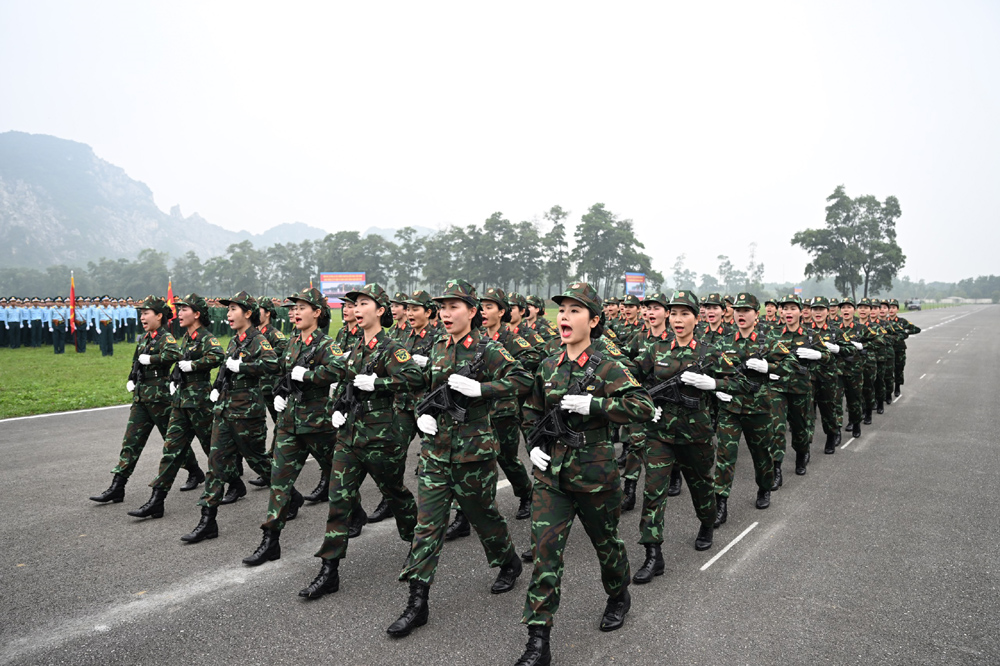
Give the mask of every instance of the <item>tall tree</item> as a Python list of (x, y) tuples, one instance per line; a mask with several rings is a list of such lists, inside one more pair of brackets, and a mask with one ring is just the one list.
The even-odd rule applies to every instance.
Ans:
[(686, 254), (681, 253), (676, 259), (672, 268), (675, 287), (678, 290), (692, 290), (696, 288), (697, 275), (695, 271), (686, 268), (685, 264), (686, 260)]
[(546, 251), (545, 272), (548, 295), (552, 295), (551, 286), (556, 285), (556, 293), (562, 293), (564, 284), (569, 282), (571, 278), (570, 253), (566, 233), (565, 221), (569, 215), (569, 211), (565, 211), (561, 206), (554, 205), (542, 216), (554, 226), (544, 235), (543, 245)]

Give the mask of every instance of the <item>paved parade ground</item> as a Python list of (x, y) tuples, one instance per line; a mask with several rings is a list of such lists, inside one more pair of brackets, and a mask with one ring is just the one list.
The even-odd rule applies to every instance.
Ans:
[[(692, 547), (698, 527), (688, 491), (668, 501), (664, 553), (666, 573), (647, 586), (631, 585), (632, 609), (622, 630), (607, 634), (597, 631), (605, 600), (593, 547), (578, 524), (568, 542), (562, 602), (551, 634), (554, 664), (1000, 664), (1000, 513), (997, 508), (1000, 340), (1000, 307), (966, 306), (903, 314), (924, 331), (909, 339), (903, 394), (855, 441), (847, 433), (835, 456), (824, 455), (819, 423), (807, 475), (799, 478), (788, 465), (783, 488), (772, 495), (771, 509), (757, 511), (750, 457), (742, 444), (727, 524), (716, 530), (714, 548), (700, 553)], [(514, 591), (497, 597), (488, 591), (497, 571), (489, 569), (476, 536), (446, 544), (430, 599), (430, 622), (405, 639), (393, 640), (384, 631), (406, 606), (407, 586), (395, 580), (408, 550), (390, 520), (366, 527), (341, 564), (341, 592), (308, 603), (296, 595), (320, 569), (314, 554), (323, 537), (327, 505), (307, 505), (281, 535), (282, 559), (251, 570), (240, 563), (259, 543), (268, 492), (250, 487), (247, 498), (219, 510), (220, 538), (187, 547), (178, 539), (198, 523), (197, 492), (170, 492), (163, 519), (140, 521), (125, 514), (147, 500), (162, 441), (154, 431), (121, 504), (98, 505), (86, 498), (107, 488), (126, 424), (127, 407), (0, 421), (0, 663), (37, 664), (514, 664), (528, 636), (520, 618), (531, 568), (527, 566)], [(528, 546), (529, 521), (513, 521), (517, 500), (503, 481), (497, 496), (519, 552)], [(642, 562), (637, 509), (622, 515), (622, 530), (634, 572)], [(297, 485), (311, 491), (320, 470), (311, 460)], [(362, 489), (364, 508), (372, 511), (379, 493), (370, 479)], [(412, 445), (407, 470), (414, 470), (418, 446)], [(416, 490), (410, 471), (405, 483)]]

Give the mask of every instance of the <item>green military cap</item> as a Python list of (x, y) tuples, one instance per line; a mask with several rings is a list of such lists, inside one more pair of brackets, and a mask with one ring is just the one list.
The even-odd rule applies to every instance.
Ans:
[(478, 308), (479, 305), (477, 293), (473, 285), (462, 279), (452, 279), (447, 282), (443, 295), (433, 298), (434, 301), (442, 302), (449, 299), (459, 299), (474, 307)]
[(855, 306), (855, 302), (853, 298), (849, 297), (843, 297), (840, 301), (840, 306), (846, 305), (850, 305), (853, 307)]
[(604, 301), (605, 305), (618, 305), (620, 304), (620, 300), (617, 296), (614, 296), (610, 297)]
[(567, 290), (560, 294), (551, 298), (557, 304), (561, 304), (566, 299), (576, 300), (585, 306), (595, 316), (601, 316), (603, 307), (601, 300), (597, 292), (590, 284), (583, 282), (578, 282), (568, 285)]
[(876, 301), (875, 302), (879, 305), (884, 305), (889, 306), (890, 304), (889, 300), (883, 298), (883, 299)]
[(838, 306), (839, 306), (840, 302), (839, 297), (834, 297), (829, 299), (829, 307), (832, 308)]
[[(292, 295), (288, 296), (288, 300), (293, 302), (298, 301), (304, 302), (314, 307), (326, 311), (330, 310), (327, 298), (320, 290), (314, 287), (310, 287)], [(224, 303), (226, 301), (219, 301)]]
[(656, 303), (661, 305), (665, 308), (669, 308), (670, 298), (668, 295), (662, 292), (655, 292), (648, 295), (644, 298), (643, 304), (649, 304)]
[(229, 299), (219, 299), (220, 304), (227, 307), (231, 304), (235, 304), (247, 310), (254, 311), (257, 307), (257, 302), (247, 291), (241, 291)]
[(485, 291), (483, 296), (479, 299), (482, 301), (491, 301), (497, 303), (502, 309), (509, 309), (509, 300), (504, 290), (498, 287), (490, 287)]
[(826, 297), (820, 296), (815, 296), (811, 301), (810, 306), (814, 308), (829, 308), (830, 302)]
[(137, 308), (141, 310), (149, 309), (165, 315), (171, 312), (169, 304), (164, 299), (154, 295), (149, 295), (144, 300), (137, 304)]
[(633, 294), (628, 294), (619, 300), (619, 305), (638, 306), (640, 303), (638, 297)]
[(789, 294), (785, 296), (780, 298), (776, 302), (777, 305), (783, 305), (789, 303), (795, 304), (802, 308), (803, 302), (800, 296), (796, 294)]
[(873, 304), (872, 299), (866, 297), (859, 300), (858, 299), (857, 305), (858, 307), (862, 306), (866, 306), (871, 307)]
[(427, 291), (421, 290), (414, 291), (402, 301), (404, 304), (424, 307), (426, 309), (430, 309), (434, 304), (433, 300)]
[(732, 306), (734, 302), (734, 298), (730, 294), (726, 294), (723, 298), (724, 303), (728, 304)]
[(390, 303), (401, 304), (405, 303), (407, 299), (407, 295), (405, 292), (397, 291), (390, 300)]
[(390, 301), (388, 293), (377, 283), (370, 283), (365, 285), (359, 290), (349, 292), (345, 295), (355, 302), (362, 296), (366, 296), (374, 300), (378, 306), (384, 307), (388, 307)]
[(733, 308), (749, 308), (755, 310), (759, 310), (759, 302), (754, 294), (746, 292), (740, 292), (736, 297), (732, 303)]
[(544, 311), (545, 307), (545, 304), (543, 299), (536, 295), (531, 295), (526, 297), (527, 303), (537, 308), (541, 311)]
[(202, 297), (195, 293), (192, 293), (182, 298), (175, 298), (174, 305), (178, 307), (183, 306), (187, 306), (194, 310), (207, 312), (208, 306), (207, 301)]
[(272, 298), (268, 297), (262, 297), (259, 302), (260, 309), (268, 311), (272, 315), (276, 315), (276, 307)]
[(709, 305), (716, 305), (724, 308), (723, 296), (719, 293), (711, 293), (699, 302), (702, 306)]
[(353, 305), (355, 304), (355, 302), (353, 298), (346, 294), (339, 297), (339, 298), (342, 302), (349, 303)]
[(668, 307), (675, 306), (684, 306), (690, 308), (696, 316), (700, 311), (700, 304), (699, 299), (693, 291), (687, 290), (678, 290), (673, 292)]
[(890, 307), (893, 306), (899, 307), (899, 302), (896, 298), (892, 298), (891, 300), (890, 298), (888, 303)]
[(512, 306), (517, 306), (523, 310), (527, 310), (527, 299), (522, 295), (518, 293), (514, 292), (510, 292), (507, 296), (508, 303)]

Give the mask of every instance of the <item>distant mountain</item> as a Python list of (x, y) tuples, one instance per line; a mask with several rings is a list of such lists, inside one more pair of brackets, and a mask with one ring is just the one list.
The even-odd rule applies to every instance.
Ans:
[(97, 157), (88, 145), (50, 136), (13, 132), (0, 133), (0, 266), (26, 266), (40, 268), (57, 264), (81, 266), (101, 258), (134, 258), (141, 249), (151, 247), (177, 257), (192, 249), (203, 259), (223, 253), (230, 244), (251, 240), (257, 248), (280, 242), (298, 242), (323, 238), (328, 232), (299, 222), (281, 224), (261, 234), (231, 231), (210, 223), (197, 214), (184, 217), (176, 205), (166, 214), (155, 205), (151, 190), (144, 184), (129, 177), (124, 170)]

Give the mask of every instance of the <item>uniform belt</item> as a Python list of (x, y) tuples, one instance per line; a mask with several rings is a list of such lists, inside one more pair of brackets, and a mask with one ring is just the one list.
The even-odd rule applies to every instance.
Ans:
[(105, 324), (111, 323), (111, 320), (100, 319), (100, 323)]
[(359, 401), (359, 403), (364, 413), (368, 413), (380, 410), (386, 409), (392, 406), (393, 402), (393, 398), (375, 398), (375, 399)]
[(60, 325), (64, 323), (64, 320), (58, 319), (54, 319), (53, 322), (53, 324)]
[(466, 416), (464, 423), (468, 423), (487, 417), (489, 414), (490, 409), (489, 405), (482, 405), (467, 409)]
[(210, 371), (199, 371), (201, 372), (184, 373), (185, 382), (188, 383), (206, 381), (210, 381)]
[(249, 378), (240, 377), (233, 380), (230, 388), (239, 390), (242, 389), (257, 388), (259, 385), (259, 378), (255, 377)]
[(168, 374), (165, 370), (158, 368), (152, 368), (148, 367), (144, 369), (143, 376), (144, 379), (154, 379), (165, 378)]

